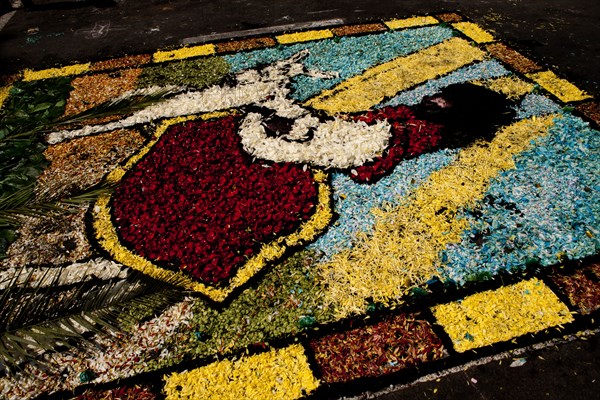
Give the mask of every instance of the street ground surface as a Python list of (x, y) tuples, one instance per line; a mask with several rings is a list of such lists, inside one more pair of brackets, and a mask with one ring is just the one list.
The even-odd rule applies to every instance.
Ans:
[[(527, 1), (515, 0), (386, 2), (333, 0), (300, 2), (287, 0), (272, 2), (246, 0), (232, 1), (155, 0), (147, 1), (120, 0), (114, 1), (63, 1), (33, 0), (30, 8), (13, 11), (4, 8), (0, 21), (0, 74), (13, 74), (26, 67), (38, 69), (129, 54), (152, 52), (156, 49), (206, 42), (211, 40), (296, 29), (304, 27), (334, 25), (444, 12), (458, 12), (495, 34), (517, 50), (557, 72), (596, 98), (600, 98), (600, 3), (596, 0), (535, 0)], [(357, 398), (400, 399), (595, 399), (600, 391), (600, 349), (598, 335), (592, 332), (581, 337), (548, 344), (545, 348), (528, 349), (461, 367), (419, 383), (394, 387), (377, 393), (365, 393)]]

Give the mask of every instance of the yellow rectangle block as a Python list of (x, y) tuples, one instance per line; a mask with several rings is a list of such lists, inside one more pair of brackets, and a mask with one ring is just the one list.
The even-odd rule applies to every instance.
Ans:
[(403, 19), (395, 19), (388, 21), (384, 22), (388, 27), (390, 29), (400, 29), (414, 27), (422, 26), (431, 25), (439, 23), (437, 19), (431, 16), (419, 16)]
[(489, 79), (481, 82), (473, 82), (476, 84), (481, 84), (492, 90), (502, 94), (511, 99), (516, 99), (533, 91), (534, 87), (533, 83), (526, 82), (515, 76), (504, 76), (502, 77)]
[(0, 109), (1, 109), (10, 92), (10, 90), (12, 86), (7, 86), (5, 87), (0, 87)]
[(77, 64), (59, 68), (53, 68), (36, 71), (27, 69), (23, 72), (23, 81), (32, 81), (50, 78), (73, 75), (78, 75), (86, 72), (89, 70), (91, 63), (87, 63), (83, 64)]
[(525, 334), (532, 333), (548, 328), (573, 321), (573, 317), (565, 304), (540, 280), (536, 278), (508, 286), (491, 291), (482, 292), (467, 297), (462, 300), (433, 307), (432, 311), (439, 324), (443, 327), (450, 337), (456, 350), (462, 352), (499, 342), (506, 341)]
[(331, 114), (343, 112), (357, 112), (367, 110), (383, 101), (386, 97), (390, 97), (415, 85), (444, 74), (448, 73), (476, 60), (483, 60), (485, 53), (465, 40), (458, 38), (453, 38), (444, 42), (404, 57), (400, 57), (391, 61), (366, 70), (363, 74), (351, 78), (307, 101), (307, 106), (326, 111)]
[(289, 44), (301, 42), (304, 42), (322, 39), (332, 38), (334, 35), (332, 31), (328, 29), (322, 30), (314, 30), (302, 32), (293, 33), (276, 36), (277, 41), (281, 44)]
[(154, 62), (162, 62), (183, 59), (195, 57), (204, 56), (215, 54), (215, 46), (212, 44), (207, 44), (203, 45), (189, 47), (185, 47), (180, 49), (169, 51), (158, 51), (154, 53), (152, 58)]
[(272, 350), (268, 352), (244, 358), (236, 361), (224, 360), (187, 372), (175, 373), (166, 377), (164, 391), (168, 400), (197, 399), (216, 399), (227, 400), (256, 399), (291, 400), (300, 398), (316, 389), (318, 385), (318, 381), (313, 375), (301, 345), (292, 345), (286, 348)]
[(564, 79), (558, 77), (551, 71), (544, 71), (542, 72), (527, 74), (527, 76), (538, 84), (543, 88), (564, 102), (569, 102), (578, 101), (590, 98), (592, 97), (584, 91), (581, 90), (571, 83)]
[(471, 22), (458, 22), (451, 25), (473, 40), (478, 43), (488, 43), (494, 41), (494, 37), (489, 33), (477, 25)]

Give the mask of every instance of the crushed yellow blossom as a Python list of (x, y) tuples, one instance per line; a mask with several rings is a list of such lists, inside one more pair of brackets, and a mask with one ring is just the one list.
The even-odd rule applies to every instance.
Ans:
[(0, 87), (0, 109), (1, 109), (4, 103), (4, 102), (8, 97), (12, 86), (8, 86), (4, 87)]
[(395, 19), (388, 21), (384, 21), (385, 25), (387, 25), (389, 29), (402, 29), (406, 28), (422, 26), (431, 25), (439, 23), (437, 19), (431, 16), (417, 16), (413, 17), (404, 19)]
[(23, 75), (23, 81), (32, 81), (65, 76), (76, 75), (82, 74), (88, 71), (90, 67), (91, 63), (87, 63), (83, 64), (77, 64), (63, 67), (59, 68), (55, 68), (47, 69), (36, 71), (29, 69), (24, 70)]
[(591, 96), (584, 91), (581, 90), (571, 83), (566, 80), (559, 77), (552, 71), (544, 71), (540, 72), (527, 74), (527, 76), (556, 97), (563, 102), (573, 102), (591, 98)]
[(399, 206), (372, 210), (377, 220), (370, 234), (359, 234), (354, 248), (335, 254), (331, 260), (318, 266), (321, 283), (326, 289), (325, 302), (334, 306), (338, 318), (364, 312), (368, 299), (388, 305), (398, 300), (407, 290), (428, 280), (435, 274), (439, 253), (447, 244), (458, 242), (467, 224), (466, 220), (454, 218), (461, 208), (473, 204), (484, 196), (489, 181), (500, 172), (514, 167), (513, 156), (529, 147), (531, 140), (546, 134), (555, 116), (522, 120), (500, 130), (491, 142), (478, 142), (462, 150), (453, 164), (432, 174), (427, 181)]
[(276, 36), (276, 40), (281, 44), (289, 44), (316, 40), (323, 39), (332, 38), (334, 35), (332, 31), (328, 29), (321, 30), (313, 30), (302, 32), (293, 33)]
[(276, 349), (260, 354), (240, 359), (236, 361), (222, 360), (194, 370), (181, 373), (174, 373), (165, 377), (164, 391), (168, 400), (217, 399), (228, 400), (255, 399), (290, 400), (298, 399), (318, 388), (319, 382), (314, 376), (311, 370), (303, 346), (296, 344), (286, 348)]
[(502, 94), (511, 99), (516, 99), (521, 97), (526, 94), (531, 93), (534, 88), (534, 85), (515, 76), (503, 76), (505, 77), (494, 78), (486, 80), (472, 82), (476, 84), (482, 85), (494, 91)]
[(367, 110), (379, 103), (386, 97), (390, 97), (401, 91), (428, 80), (455, 70), (467, 64), (484, 58), (485, 53), (465, 40), (458, 38), (452, 38), (444, 42), (430, 47), (413, 54), (390, 61), (369, 69), (362, 74), (348, 79), (330, 89), (307, 101), (306, 106), (326, 111), (330, 114), (357, 112)]
[(471, 22), (457, 22), (452, 24), (452, 26), (474, 41), (478, 43), (486, 43), (493, 42), (495, 38), (491, 34), (480, 27), (476, 24)]
[(456, 351), (461, 352), (495, 343), (509, 340), (528, 333), (533, 333), (551, 327), (571, 322), (573, 318), (567, 306), (540, 280), (536, 278), (509, 286), (502, 287), (496, 290), (479, 293), (469, 296), (462, 300), (433, 307), (432, 311), (437, 321), (445, 330), (451, 338)]
[(195, 57), (204, 56), (215, 54), (215, 45), (211, 44), (202, 45), (190, 47), (185, 47), (180, 49), (169, 51), (157, 51), (152, 55), (153, 62), (161, 62), (184, 59), (189, 58)]
[[(313, 170), (313, 176), (318, 186), (318, 202), (315, 213), (294, 232), (286, 236), (279, 237), (272, 242), (264, 244), (258, 253), (250, 258), (236, 273), (229, 283), (227, 287), (217, 288), (194, 281), (180, 272), (169, 271), (158, 266), (146, 259), (135, 254), (120, 243), (115, 227), (112, 222), (109, 206), (110, 199), (109, 195), (99, 198), (94, 207), (94, 227), (99, 244), (118, 262), (140, 271), (156, 279), (166, 281), (203, 294), (215, 301), (219, 302), (223, 300), (238, 287), (244, 284), (269, 263), (283, 257), (288, 247), (293, 247), (312, 240), (326, 229), (334, 215), (331, 206), (331, 190), (328, 184), (328, 175), (321, 170)], [(198, 119), (208, 120), (232, 114), (227, 112), (216, 112), (199, 116), (188, 116), (169, 119), (162, 122), (157, 128), (152, 140), (143, 148), (128, 160), (125, 166), (114, 169), (106, 178), (108, 182), (115, 183), (119, 182), (128, 170), (146, 155), (164, 133), (173, 125)]]

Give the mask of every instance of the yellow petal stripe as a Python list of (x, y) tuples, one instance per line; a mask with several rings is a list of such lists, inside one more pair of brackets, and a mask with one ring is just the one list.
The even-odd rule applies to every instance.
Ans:
[(158, 51), (153, 54), (153, 62), (162, 62), (174, 60), (184, 59), (194, 57), (204, 56), (211, 55), (215, 53), (215, 46), (212, 44), (208, 44), (191, 47), (186, 47), (179, 49), (171, 51)]
[(569, 102), (578, 101), (591, 98), (591, 96), (566, 80), (558, 77), (551, 71), (545, 71), (541, 72), (528, 74), (526, 75), (542, 87), (562, 101), (565, 102)]
[[(294, 232), (286, 236), (280, 237), (269, 243), (264, 244), (258, 253), (252, 257), (239, 269), (226, 287), (214, 287), (192, 280), (182, 273), (164, 269), (154, 264), (150, 261), (136, 254), (121, 244), (112, 221), (109, 205), (110, 201), (110, 195), (101, 196), (95, 203), (93, 215), (94, 219), (93, 224), (98, 242), (115, 260), (127, 266), (140, 271), (156, 279), (170, 282), (203, 294), (217, 302), (223, 301), (235, 289), (244, 284), (270, 262), (274, 261), (283, 256), (288, 246), (292, 247), (311, 241), (327, 228), (333, 216), (331, 205), (331, 190), (328, 184), (328, 175), (320, 170), (313, 170), (313, 177), (318, 187), (318, 202), (315, 213)], [(127, 161), (126, 165), (115, 169), (107, 177), (107, 181), (115, 183), (119, 182), (128, 170), (132, 168), (139, 160), (145, 156), (167, 130), (172, 125), (200, 118), (206, 120), (226, 116), (227, 112), (217, 112), (199, 116), (179, 117), (163, 121), (157, 129), (153, 140)]]
[(513, 156), (529, 147), (531, 140), (546, 134), (553, 121), (554, 116), (519, 121), (501, 130), (491, 142), (479, 142), (461, 151), (453, 164), (435, 173), (401, 205), (381, 210), (372, 210), (377, 219), (371, 234), (358, 235), (354, 248), (335, 254), (329, 262), (319, 265), (319, 273), (322, 283), (326, 287), (325, 302), (335, 307), (337, 317), (342, 318), (351, 314), (364, 313), (369, 298), (387, 305), (393, 304), (412, 286), (425, 282), (435, 274), (439, 253), (447, 244), (458, 242), (467, 223), (464, 219), (456, 219), (455, 215), (463, 207), (473, 204), (484, 196), (489, 181), (501, 171), (514, 167)]
[(188, 372), (178, 373), (165, 377), (166, 381), (164, 391), (168, 400), (183, 400), (210, 399), (231, 400), (254, 399), (287, 400), (298, 399), (313, 391), (319, 386), (319, 382), (313, 375), (301, 345), (293, 345), (286, 348), (272, 350), (268, 352), (234, 361), (224, 360)]
[(326, 111), (331, 114), (343, 112), (357, 112), (366, 110), (401, 91), (423, 82), (454, 70), (471, 62), (484, 59), (484, 52), (473, 46), (468, 42), (459, 38), (453, 38), (413, 54), (390, 61), (367, 70), (361, 75), (353, 77), (339, 84), (332, 89), (324, 91), (318, 96), (307, 101), (307, 106)]
[(418, 16), (410, 18), (402, 19), (394, 19), (389, 21), (383, 22), (387, 25), (389, 29), (402, 29), (406, 28), (422, 26), (436, 24), (440, 22), (437, 19), (431, 16)]
[(24, 70), (23, 79), (25, 81), (32, 81), (44, 79), (64, 76), (77, 75), (87, 72), (89, 70), (91, 63), (87, 63), (83, 64), (77, 64), (60, 68), (54, 68), (36, 71), (28, 69)]
[(477, 25), (471, 22), (458, 22), (451, 25), (474, 41), (478, 43), (488, 43), (494, 41), (494, 37), (489, 33)]
[(301, 42), (304, 42), (322, 39), (331, 38), (334, 36), (332, 31), (328, 29), (322, 30), (314, 30), (302, 32), (287, 34), (276, 36), (277, 41), (281, 44), (289, 44)]
[(530, 93), (534, 89), (534, 85), (515, 76), (503, 76), (505, 77), (494, 78), (482, 81), (477, 81), (473, 83), (482, 85), (492, 90), (502, 94), (511, 99), (516, 99), (526, 94)]
[(0, 87), (0, 109), (1, 109), (4, 103), (4, 102), (8, 97), (12, 86), (9, 86), (5, 87)]
[(529, 333), (537, 332), (544, 329), (573, 321), (573, 318), (567, 306), (541, 281), (535, 278), (513, 285), (503, 287), (497, 290), (479, 293), (469, 296), (462, 300), (433, 307), (432, 311), (439, 324), (443, 327), (450, 337), (456, 350), (460, 352), (508, 340)]

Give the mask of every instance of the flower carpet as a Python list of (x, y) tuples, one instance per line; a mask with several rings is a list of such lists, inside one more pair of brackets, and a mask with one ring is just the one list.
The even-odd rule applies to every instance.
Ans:
[[(2, 79), (0, 99), (3, 138), (18, 124), (30, 124), (21, 107), (42, 119), (63, 121), (38, 133), (44, 137), (27, 154), (38, 157), (38, 170), (21, 161), (23, 175), (1, 185), (33, 179), (35, 197), (49, 193), (60, 199), (108, 186), (91, 201), (50, 218), (33, 212), (21, 217), (17, 230), (2, 237), (7, 251), (0, 265), (2, 307), (15, 298), (27, 299), (29, 318), (17, 325), (14, 315), (3, 313), (0, 389), (3, 398), (260, 399), (329, 398), (404, 382), (485, 356), (595, 327), (600, 301), (600, 105), (591, 96), (460, 15), (449, 13), (211, 43), (43, 70), (30, 70)], [(133, 109), (85, 117), (88, 110), (159, 93), (160, 99)], [(65, 336), (49, 345), (45, 328), (52, 322)]]

